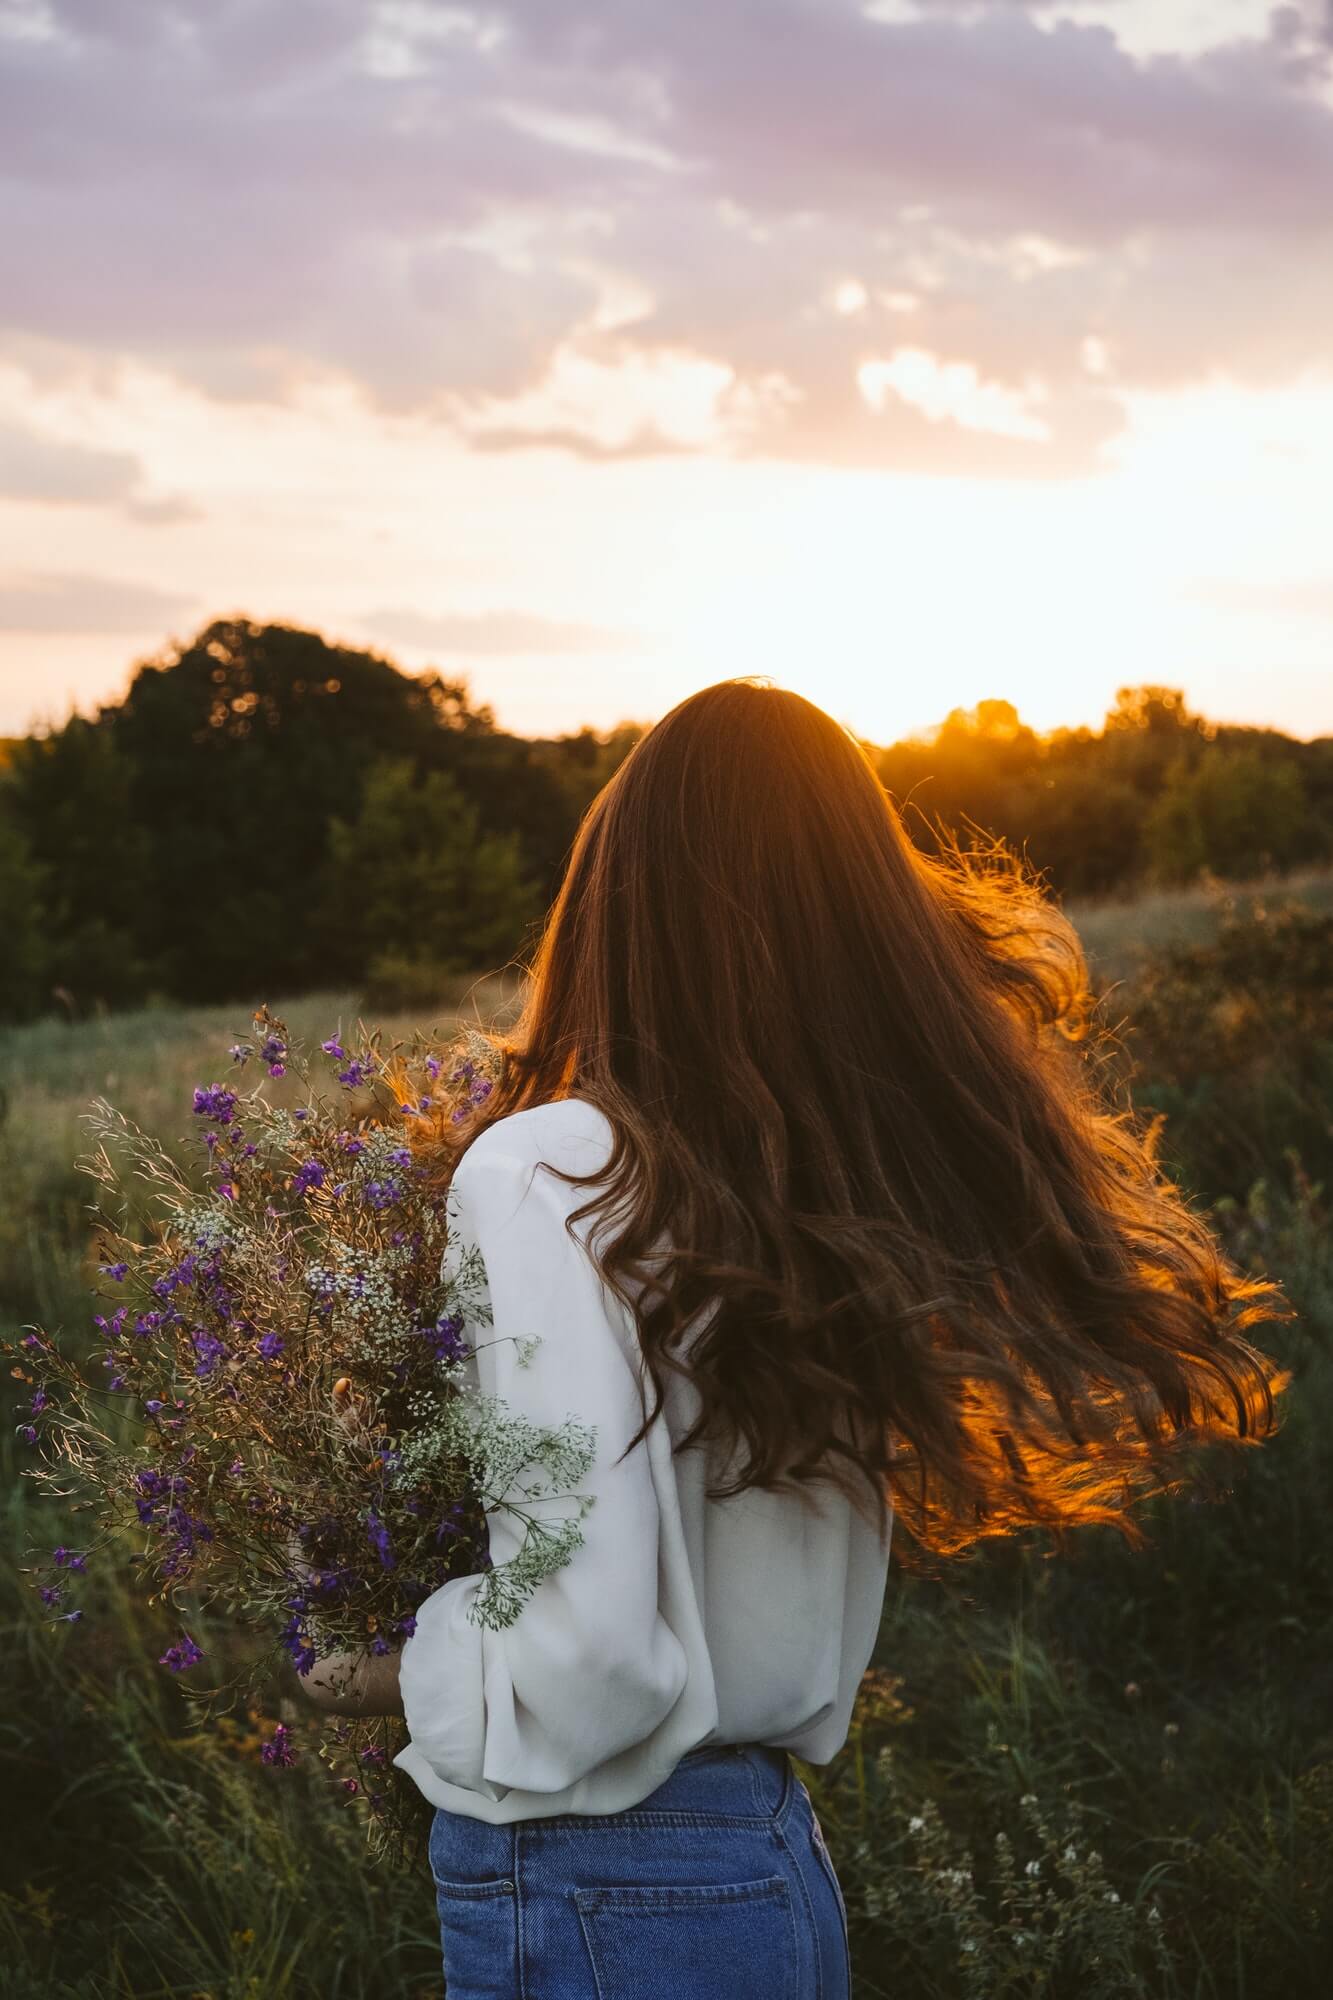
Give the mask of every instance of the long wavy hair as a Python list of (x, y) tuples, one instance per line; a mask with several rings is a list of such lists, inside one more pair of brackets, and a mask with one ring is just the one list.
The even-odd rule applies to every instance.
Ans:
[(928, 857), (915, 847), (859, 742), (813, 703), (761, 681), (736, 678), (693, 694), (645, 734), (587, 811), (537, 949), (518, 1027), (495, 1038), (506, 1056), (501, 1083), (442, 1151), (446, 1167), (497, 1117), (572, 1094), (601, 1107), (615, 1135), (612, 1155), (580, 1217), (615, 1215), (595, 1254), (606, 1283), (633, 1311), (651, 1384), (644, 1429), (659, 1412), (669, 1372), (688, 1373), (700, 1396), (698, 1423), (677, 1443), (718, 1447), (716, 1494), (833, 1482), (882, 1523), (890, 1503), (921, 1553), (944, 1554), (1021, 1527), (1107, 1520), (1135, 1539), (1134, 1498), (1180, 1483), (1204, 1441), (1255, 1441), (1274, 1427), (1278, 1370), (1243, 1336), (1257, 1321), (1291, 1316), (1277, 1285), (1242, 1276), (1154, 1158), (1152, 1132), (1105, 1085), (1104, 1042), (1078, 937), (1029, 871), (1004, 849)]

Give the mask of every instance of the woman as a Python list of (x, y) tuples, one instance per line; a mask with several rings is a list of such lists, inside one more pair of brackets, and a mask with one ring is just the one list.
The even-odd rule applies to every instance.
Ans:
[[(478, 1578), (452, 1580), (424, 1603), (399, 1659), (360, 1661), (348, 1705), (405, 1713), (412, 1741), (397, 1759), (436, 1808), (431, 1843), (450, 1999), (603, 2000), (842, 2000), (849, 1990), (845, 1913), (833, 1868), (791, 1755), (822, 1765), (838, 1752), (878, 1628), (894, 1517), (916, 1553), (936, 1556), (1021, 1527), (1110, 1520), (1132, 1534), (1132, 1499), (1179, 1478), (1182, 1452), (1203, 1438), (1255, 1439), (1273, 1426), (1273, 1371), (1243, 1331), (1282, 1308), (1276, 1287), (1242, 1279), (1152, 1161), (1146, 1140), (1098, 1099), (1084, 965), (1074, 932), (1012, 865), (916, 852), (855, 739), (803, 698), (739, 679), (696, 693), (648, 732), (587, 814), (540, 948), (501, 1084), (439, 1169), (451, 1173), (452, 1258), (480, 1253), (494, 1323), (475, 1332), (479, 1383), (544, 1425), (576, 1416), (596, 1437), (582, 1545), (500, 1633), (469, 1621)], [(492, 1518), (492, 1551), (502, 1559), (518, 1541), (502, 1510)]]

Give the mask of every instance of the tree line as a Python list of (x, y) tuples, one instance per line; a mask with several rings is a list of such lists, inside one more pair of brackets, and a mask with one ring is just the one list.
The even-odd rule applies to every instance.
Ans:
[[(497, 965), (523, 948), (555, 891), (579, 818), (646, 725), (529, 739), (502, 731), (461, 681), (405, 673), (384, 655), (332, 644), (316, 632), (231, 617), (137, 666), (123, 699), (45, 733), (0, 744), (0, 1019), (163, 1001), (232, 1001), (344, 984), (404, 1005), (429, 1004), (447, 975)], [(949, 826), (966, 842), (999, 835), (1025, 850), (1061, 895), (1107, 895), (1211, 873), (1237, 878), (1333, 857), (1333, 738), (1304, 743), (1272, 730), (1214, 725), (1189, 712), (1175, 689), (1125, 688), (1102, 726), (1037, 735), (1003, 700), (953, 712), (929, 739), (866, 747), (916, 841), (930, 849)]]

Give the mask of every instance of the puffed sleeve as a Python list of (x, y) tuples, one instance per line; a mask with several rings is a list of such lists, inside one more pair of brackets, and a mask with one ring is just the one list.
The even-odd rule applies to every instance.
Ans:
[[(478, 1387), (532, 1422), (555, 1428), (571, 1417), (595, 1433), (594, 1459), (579, 1489), (593, 1500), (582, 1522), (584, 1540), (563, 1566), (538, 1585), (512, 1624), (500, 1631), (481, 1627), (468, 1616), (482, 1578), (453, 1579), (423, 1601), (401, 1655), (401, 1694), (411, 1742), (396, 1760), (437, 1804), (448, 1798), (434, 1781), (498, 1802), (512, 1789), (535, 1794), (559, 1793), (654, 1732), (678, 1702), (687, 1677), (686, 1651), (659, 1609), (659, 1509), (645, 1443), (620, 1457), (643, 1418), (637, 1366), (624, 1318), (581, 1240), (567, 1233), (568, 1187), (507, 1143), (499, 1124), (465, 1154), (451, 1185), (451, 1261), (475, 1246), (484, 1267), (492, 1324), (470, 1327)], [(497, 1565), (515, 1552), (523, 1527), (500, 1506), (489, 1517), (491, 1552)], [(540, 1342), (527, 1357), (518, 1345)]]

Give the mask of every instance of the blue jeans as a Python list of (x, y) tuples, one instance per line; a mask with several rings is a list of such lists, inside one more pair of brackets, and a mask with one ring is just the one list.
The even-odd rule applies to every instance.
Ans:
[(785, 1752), (758, 1745), (716, 1746), (690, 1752), (663, 1785), (630, 1810), (608, 1815), (567, 1815), (497, 1826), (437, 1808), (428, 1849), (439, 1909), (448, 2000), (850, 2000), (850, 1978), (843, 1898), (807, 1792)]

